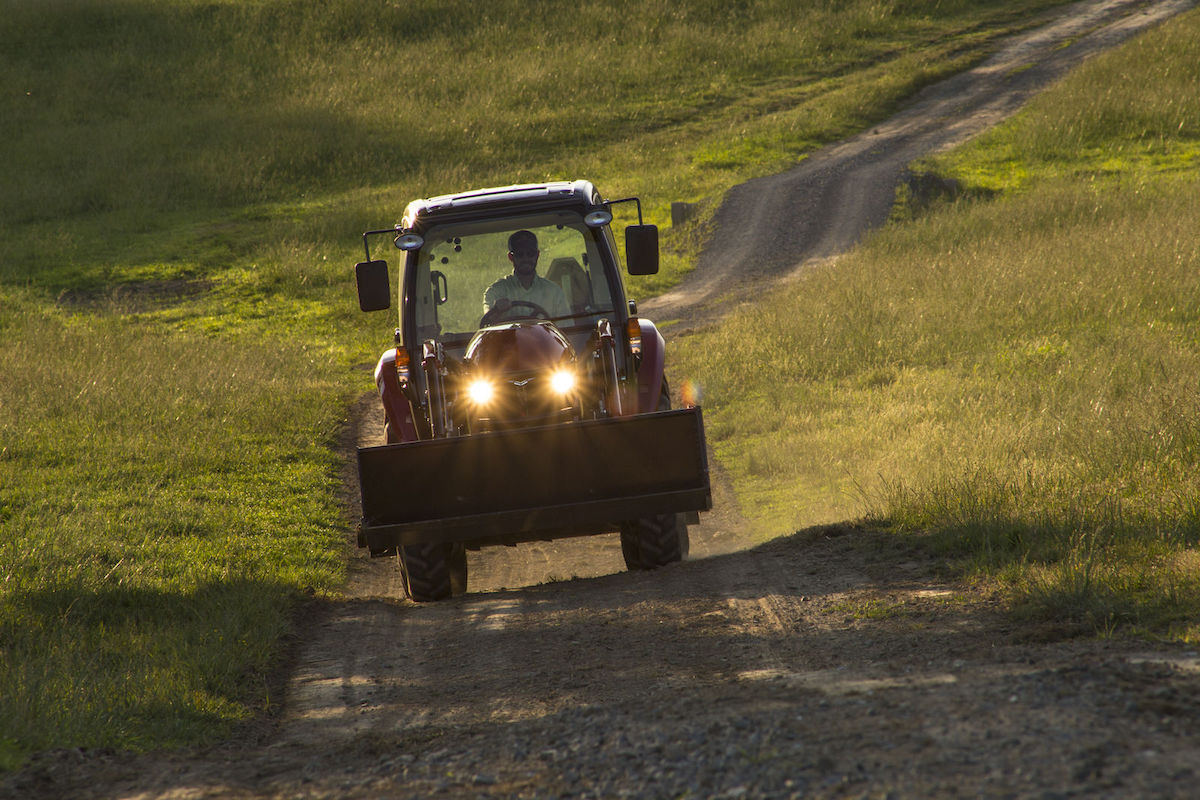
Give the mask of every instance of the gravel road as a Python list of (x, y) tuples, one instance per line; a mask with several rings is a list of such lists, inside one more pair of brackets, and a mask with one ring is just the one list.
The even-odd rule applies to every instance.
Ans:
[[(625, 573), (615, 536), (483, 551), (470, 558), (472, 594), (420, 607), (403, 599), (394, 562), (367, 559), (347, 546), (352, 576), (346, 601), (307, 607), (281, 713), (221, 746), (200, 752), (140, 755), (77, 751), (46, 753), (0, 785), (0, 796), (107, 798), (331, 798), (703, 797), (707, 798), (1194, 797), (1200, 795), (1200, 654), (1182, 646), (1082, 639), (1067, 627), (1015, 625), (986, 593), (940, 580), (937, 568), (884, 532), (851, 525), (825, 526), (752, 547), (718, 472), (715, 509), (693, 533), (692, 560), (651, 573)], [(1046, 27), (1011, 42), (985, 65), (924, 91), (912, 107), (876, 129), (815, 155), (792, 171), (735, 188), (716, 216), (716, 234), (694, 275), (677, 290), (643, 307), (648, 316), (701, 315), (714, 299), (840, 252), (885, 218), (897, 178), (911, 158), (961, 140), (1014, 111), (1032, 92), (1087, 55), (1193, 4), (1111, 1), (1073, 5)], [(380, 440), (368, 397), (345, 447)]]

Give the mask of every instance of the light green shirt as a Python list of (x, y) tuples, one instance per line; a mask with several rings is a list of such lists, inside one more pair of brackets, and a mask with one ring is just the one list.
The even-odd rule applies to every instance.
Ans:
[[(536, 274), (529, 289), (525, 289), (515, 275), (510, 274), (492, 284), (485, 292), (484, 303), (485, 313), (491, 309), (499, 299), (504, 299), (534, 303), (542, 308), (552, 317), (568, 316), (571, 312), (562, 290), (558, 285)], [(519, 307), (513, 312), (515, 316), (522, 316), (522, 310), (532, 311), (526, 307)]]

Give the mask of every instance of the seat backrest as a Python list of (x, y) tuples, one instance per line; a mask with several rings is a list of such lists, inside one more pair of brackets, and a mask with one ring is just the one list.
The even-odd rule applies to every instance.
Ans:
[(573, 312), (582, 312), (593, 303), (590, 278), (576, 259), (572, 257), (559, 257), (553, 259), (546, 273), (546, 278), (561, 287)]

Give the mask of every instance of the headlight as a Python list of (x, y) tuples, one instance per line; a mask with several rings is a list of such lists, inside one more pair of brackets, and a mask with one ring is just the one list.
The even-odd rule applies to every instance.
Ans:
[(551, 375), (550, 384), (553, 391), (560, 395), (566, 395), (570, 393), (575, 389), (576, 383), (576, 377), (574, 373), (569, 370), (562, 369), (555, 372)]
[(469, 384), (467, 391), (469, 397), (474, 404), (478, 406), (484, 406), (491, 402), (495, 393), (495, 389), (492, 383), (485, 379), (476, 379)]

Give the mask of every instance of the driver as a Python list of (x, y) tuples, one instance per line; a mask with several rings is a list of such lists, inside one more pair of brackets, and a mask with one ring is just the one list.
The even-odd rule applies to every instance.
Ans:
[[(512, 273), (494, 282), (486, 291), (484, 297), (484, 312), (502, 316), (512, 307), (515, 300), (541, 307), (551, 318), (567, 316), (571, 313), (562, 290), (557, 284), (537, 275), (536, 268), (540, 252), (536, 235), (528, 230), (518, 230), (508, 238), (508, 258), (514, 267)], [(528, 306), (517, 306), (518, 314), (521, 308), (532, 311)]]

